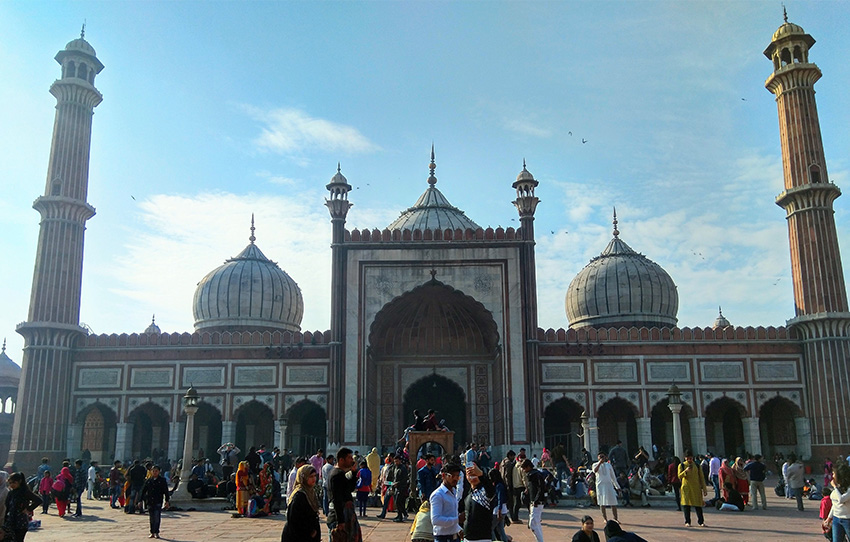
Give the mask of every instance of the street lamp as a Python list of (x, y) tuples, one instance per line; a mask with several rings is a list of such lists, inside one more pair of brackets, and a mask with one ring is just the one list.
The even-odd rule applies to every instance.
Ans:
[(194, 387), (190, 386), (182, 400), (184, 409), (186, 414), (185, 433), (183, 455), (183, 467), (180, 476), (180, 482), (174, 493), (173, 498), (178, 501), (182, 500), (187, 501), (192, 498), (188, 491), (188, 483), (191, 476), (194, 444), (194, 416), (197, 412), (199, 408), (199, 404), (201, 399)]
[(582, 440), (583, 446), (586, 450), (590, 451), (589, 419), (585, 411), (581, 411), (580, 420), (582, 428)]
[(683, 459), (682, 436), (680, 414), (683, 406), (681, 402), (681, 393), (678, 387), (673, 382), (667, 392), (668, 406), (673, 415), (673, 429), (674, 451), (675, 456)]

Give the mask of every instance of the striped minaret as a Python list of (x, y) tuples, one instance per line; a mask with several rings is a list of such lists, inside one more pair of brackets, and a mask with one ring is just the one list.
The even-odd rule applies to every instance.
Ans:
[(28, 319), (16, 329), (25, 339), (21, 378), (9, 460), (28, 472), (46, 455), (55, 461), (79, 451), (67, 450), (66, 433), (72, 411), (70, 402), (71, 380), (71, 352), (76, 340), (84, 334), (79, 324), (85, 222), (96, 213), (87, 201), (89, 162), (93, 108), (103, 100), (94, 84), (95, 76), (104, 68), (90, 44), (84, 40), (84, 29), (80, 38), (71, 41), (55, 58), (61, 66), (61, 77), (52, 84), (50, 91), (57, 101), (49, 164), (44, 194), (36, 199), (33, 206), (41, 215), (40, 227)]
[[(809, 61), (809, 50), (816, 41), (799, 26), (786, 21), (775, 33), (764, 54), (773, 62), (774, 70), (764, 85), (775, 95), (778, 109), (785, 189), (776, 199), (776, 204), (786, 209), (796, 316), (788, 323), (796, 329), (804, 345), (805, 378), (808, 388), (808, 421), (798, 418), (798, 441), (811, 441), (814, 457), (834, 456), (850, 447), (850, 418), (846, 414), (850, 409), (850, 374), (847, 361), (850, 357), (850, 316), (833, 211), (833, 201), (842, 194), (840, 189), (829, 181), (820, 130), (813, 85), (822, 75), (820, 69)], [(811, 422), (808, 432), (799, 424)]]

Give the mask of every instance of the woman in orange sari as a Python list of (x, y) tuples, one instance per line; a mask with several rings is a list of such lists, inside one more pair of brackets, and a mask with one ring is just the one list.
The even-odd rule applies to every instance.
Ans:
[(263, 496), (264, 504), (263, 511), (267, 516), (270, 512), (272, 502), (274, 482), (274, 475), (273, 468), (271, 463), (265, 463), (263, 466), (259, 476), (260, 482), (260, 488), (259, 495)]
[(243, 461), (239, 463), (236, 475), (236, 483), (237, 487), (236, 498), (236, 503), (237, 513), (243, 516), (247, 515), (249, 501), (253, 493), (253, 485), (249, 467), (247, 461)]

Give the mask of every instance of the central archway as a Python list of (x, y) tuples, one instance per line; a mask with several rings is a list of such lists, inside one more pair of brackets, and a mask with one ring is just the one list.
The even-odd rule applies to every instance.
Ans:
[[(390, 301), (377, 314), (369, 329), (365, 373), (365, 401), (362, 431), (366, 440), (391, 447), (409, 423), (413, 407), (425, 411), (431, 407), (442, 412), (450, 429), (456, 432), (455, 443), (462, 443), (472, 439), (489, 444), (503, 444), (507, 433), (507, 421), (505, 414), (506, 394), (503, 363), (498, 329), (492, 314), (481, 302), (433, 278), (427, 282)], [(441, 406), (429, 395), (436, 387), (445, 389), (447, 403)], [(422, 375), (426, 371), (453, 377), (434, 380)]]
[(132, 457), (143, 459), (147, 458), (156, 459), (166, 454), (169, 438), (169, 414), (162, 407), (151, 402), (147, 402), (135, 409), (128, 417), (128, 421), (133, 424)]
[(246, 453), (252, 446), (258, 448), (264, 444), (270, 447), (274, 445), (274, 414), (268, 406), (256, 400), (251, 400), (240, 407), (237, 414), (236, 435), (236, 445)]
[(746, 410), (741, 404), (728, 397), (722, 397), (709, 404), (706, 408), (706, 432), (708, 449), (721, 456), (726, 457), (742, 455), (745, 451), (744, 434), (742, 418), (746, 416)]
[[(566, 457), (573, 461), (579, 460), (581, 456), (582, 441), (579, 435), (582, 433), (581, 416), (583, 409), (576, 401), (566, 398), (561, 398), (548, 405), (544, 412), (544, 445), (550, 450), (563, 449)], [(556, 457), (556, 461), (560, 461), (560, 457)]]
[(303, 400), (290, 407), (287, 411), (288, 423), (286, 441), (295, 455), (312, 456), (317, 450), (326, 448), (327, 434), (327, 419), (324, 409), (314, 402), (309, 400)]
[(418, 409), (423, 415), (430, 409), (435, 409), (438, 419), (445, 419), (445, 424), (454, 433), (455, 445), (463, 445), (468, 442), (467, 425), (467, 406), (463, 389), (456, 383), (438, 374), (434, 374), (419, 380), (411, 385), (404, 394), (403, 415), (412, 418), (413, 409)]

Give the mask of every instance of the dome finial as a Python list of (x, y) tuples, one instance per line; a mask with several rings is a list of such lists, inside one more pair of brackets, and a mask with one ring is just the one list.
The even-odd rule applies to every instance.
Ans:
[(152, 314), (152, 320), (151, 324), (154, 325), (155, 325), (155, 314), (156, 313)]
[(431, 160), (429, 165), (429, 169), (430, 173), (428, 180), (428, 184), (432, 186), (436, 184), (437, 180), (434, 173), (436, 168), (435, 159), (434, 143), (432, 142), (431, 154), (430, 155)]
[(787, 23), (788, 23), (788, 17), (786, 7), (784, 3), (782, 3), (783, 10), (783, 14), (784, 22)]
[(2, 347), (2, 351), (0, 351), (0, 354), (4, 354), (6, 350), (6, 339), (4, 336)]
[(81, 33), (80, 37), (81, 39), (85, 39), (85, 33), (86, 21), (85, 18), (81, 28)]
[(340, 173), (341, 173), (341, 162), (338, 162), (338, 168), (337, 172)]
[(251, 220), (251, 226), (250, 228), (251, 234), (249, 238), (250, 243), (253, 245), (256, 239), (255, 234), (254, 217), (254, 213), (252, 213)]
[(719, 306), (718, 308), (719, 312), (719, 316), (723, 317), (722, 316), (722, 306)]
[(614, 207), (613, 210), (613, 234), (615, 238), (618, 238), (619, 233), (618, 226), (617, 228), (618, 223), (616, 211), (616, 207)]

